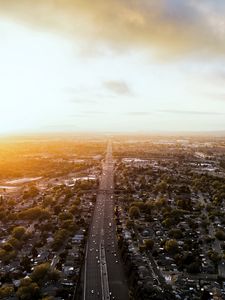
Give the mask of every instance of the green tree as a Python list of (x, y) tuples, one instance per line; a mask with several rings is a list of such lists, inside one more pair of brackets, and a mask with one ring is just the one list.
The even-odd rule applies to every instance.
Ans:
[(73, 220), (69, 219), (65, 220), (64, 220), (61, 225), (62, 228), (67, 230), (71, 232), (74, 232), (76, 229), (76, 225)]
[(135, 206), (131, 206), (129, 210), (129, 214), (130, 218), (134, 219), (135, 218), (139, 218), (140, 216), (140, 212), (139, 208)]
[(79, 212), (79, 210), (78, 206), (74, 204), (75, 205), (72, 205), (70, 209), (70, 213), (75, 214)]
[(22, 245), (22, 242), (20, 241), (16, 238), (13, 237), (9, 239), (8, 242), (9, 243), (16, 249), (21, 249)]
[(13, 228), (12, 232), (12, 236), (15, 238), (20, 240), (23, 239), (24, 236), (26, 231), (26, 230), (27, 229), (22, 226), (17, 226)]
[(61, 221), (71, 219), (73, 219), (73, 214), (69, 212), (63, 212), (59, 214), (59, 218)]
[(13, 250), (13, 245), (12, 247), (11, 243), (7, 242), (3, 244), (2, 247), (5, 251), (9, 252)]
[(54, 242), (53, 240), (52, 247), (55, 249), (53, 250), (58, 250), (62, 245), (67, 237), (68, 237), (69, 233), (66, 229), (60, 229), (56, 231), (54, 235)]
[(174, 223), (174, 219), (173, 219), (169, 217), (167, 218), (166, 219), (162, 221), (162, 225), (166, 227), (171, 227)]
[(150, 239), (145, 239), (147, 240), (144, 240), (145, 245), (147, 250), (152, 250), (154, 245), (154, 241)]
[(8, 284), (3, 284), (5, 285), (1, 286), (0, 291), (0, 299), (4, 299), (4, 298), (8, 299), (9, 297), (13, 296), (14, 292), (14, 288), (13, 286)]
[(47, 209), (43, 209), (37, 206), (37, 207), (30, 208), (21, 212), (18, 216), (20, 219), (31, 220), (44, 219), (48, 219), (50, 215), (49, 211)]
[(213, 250), (209, 250), (211, 251), (208, 251), (208, 256), (212, 262), (214, 262), (216, 265), (221, 259), (221, 257), (219, 253)]
[(40, 293), (40, 289), (38, 285), (29, 278), (24, 278), (26, 279), (21, 280), (21, 284), (16, 293), (17, 297), (21, 300), (34, 300), (39, 299)]
[(179, 239), (183, 237), (183, 234), (181, 230), (179, 229), (172, 229), (168, 232), (169, 236), (169, 237), (177, 239)]
[(10, 251), (9, 252), (1, 248), (0, 249), (0, 261), (1, 259), (4, 263), (8, 263), (10, 260), (15, 258), (17, 254), (18, 253), (14, 250)]
[(48, 263), (44, 263), (35, 267), (31, 275), (31, 279), (36, 282), (36, 283), (41, 284), (44, 282), (52, 281), (56, 282), (60, 277), (60, 272), (56, 270), (52, 270), (50, 264)]
[(178, 252), (178, 244), (176, 240), (172, 239), (168, 240), (165, 242), (164, 249), (169, 253), (174, 254)]
[(215, 237), (220, 240), (223, 241), (225, 241), (225, 231), (221, 229), (218, 229), (215, 234)]
[(31, 279), (36, 282), (39, 283), (41, 283), (46, 280), (50, 271), (50, 264), (48, 263), (42, 263), (44, 264), (37, 265), (34, 269), (31, 275)]

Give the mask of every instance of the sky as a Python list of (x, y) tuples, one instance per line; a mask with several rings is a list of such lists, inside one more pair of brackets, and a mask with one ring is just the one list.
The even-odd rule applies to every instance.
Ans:
[(219, 0), (107, 0), (38, 0), (0, 0), (0, 134), (57, 132), (138, 132), (197, 131), (225, 131), (225, 0)]

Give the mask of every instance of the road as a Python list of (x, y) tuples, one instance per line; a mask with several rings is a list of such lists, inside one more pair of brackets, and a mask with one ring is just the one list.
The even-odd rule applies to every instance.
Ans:
[(112, 146), (110, 141), (107, 146), (107, 151), (105, 159), (102, 166), (102, 174), (100, 179), (99, 190), (97, 197), (96, 203), (86, 248), (84, 272), (83, 293), (83, 300), (100, 300), (98, 299), (106, 300), (110, 299), (121, 300), (125, 300), (129, 299), (128, 294), (128, 288), (122, 264), (117, 246), (114, 218), (113, 182), (114, 172), (114, 164), (112, 156)]

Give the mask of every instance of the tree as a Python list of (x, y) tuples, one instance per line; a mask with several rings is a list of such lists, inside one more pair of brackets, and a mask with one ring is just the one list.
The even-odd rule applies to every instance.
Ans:
[(22, 246), (22, 242), (20, 241), (16, 238), (13, 237), (9, 239), (8, 242), (9, 243), (16, 249), (20, 249)]
[(217, 263), (221, 260), (221, 257), (219, 253), (215, 251), (211, 250), (209, 251), (208, 252), (208, 256), (210, 259), (211, 260), (216, 264)]
[(158, 207), (165, 207), (167, 204), (167, 200), (163, 197), (160, 198), (155, 201), (155, 206)]
[(69, 212), (63, 212), (59, 214), (59, 218), (61, 221), (64, 220), (73, 219), (73, 214), (72, 214)]
[(134, 222), (133, 221), (128, 219), (126, 222), (126, 225), (128, 229), (130, 229), (134, 226)]
[(168, 234), (170, 234), (168, 235), (172, 238), (179, 239), (183, 237), (183, 234), (181, 230), (179, 229), (171, 229)]
[(166, 227), (169, 227), (173, 225), (174, 223), (174, 219), (173, 219), (169, 217), (167, 218), (166, 219), (162, 221), (162, 225)]
[(192, 199), (187, 198), (189, 199), (180, 199), (176, 201), (177, 206), (182, 209), (185, 210), (190, 210), (192, 209), (191, 200)]
[(26, 190), (23, 195), (23, 199), (31, 198), (36, 196), (40, 193), (39, 192), (38, 188), (34, 185), (33, 185), (28, 189), (30, 190)]
[(42, 282), (54, 281), (56, 282), (60, 277), (60, 272), (56, 270), (52, 270), (50, 264), (48, 263), (44, 263), (35, 267), (34, 270), (31, 275), (31, 279), (37, 283), (40, 284), (44, 283)]
[(155, 191), (165, 193), (167, 189), (167, 183), (163, 180), (161, 181), (155, 185)]
[(133, 206), (131, 207), (130, 207), (129, 211), (129, 215), (132, 219), (135, 218), (139, 218), (140, 216), (140, 211), (138, 207), (134, 206)]
[(21, 284), (16, 293), (17, 297), (21, 300), (30, 300), (30, 299), (34, 300), (39, 299), (40, 293), (40, 289), (36, 282), (32, 282), (31, 278), (26, 278), (22, 280), (21, 279)]
[(54, 235), (54, 240), (52, 244), (52, 247), (55, 249), (53, 250), (58, 250), (62, 245), (67, 237), (68, 237), (69, 233), (66, 229), (61, 229), (57, 231), (56, 231)]
[(154, 241), (150, 239), (145, 239), (147, 240), (144, 240), (145, 245), (147, 250), (152, 250), (154, 245)]
[(7, 201), (7, 205), (13, 207), (16, 205), (16, 201), (12, 199), (10, 199)]
[(1, 259), (4, 263), (8, 263), (10, 260), (15, 258), (17, 254), (18, 253), (14, 250), (10, 251), (9, 252), (5, 250), (0, 248), (0, 261)]
[(60, 278), (61, 274), (59, 270), (53, 269), (55, 270), (51, 270), (48, 275), (48, 279), (53, 282), (57, 282)]
[(66, 229), (67, 231), (74, 232), (76, 229), (76, 225), (73, 220), (69, 219), (68, 219), (64, 221), (63, 221), (61, 225), (62, 229)]
[(20, 212), (18, 217), (21, 219), (30, 220), (45, 219), (49, 218), (50, 214), (48, 210), (44, 209), (41, 208), (37, 206), (37, 207), (30, 208), (21, 212)]
[(70, 213), (75, 214), (79, 212), (79, 210), (78, 206), (74, 204), (75, 205), (72, 205), (70, 209)]
[(37, 265), (34, 269), (31, 275), (31, 279), (36, 282), (39, 283), (41, 283), (46, 280), (46, 276), (47, 278), (49, 271), (50, 273), (50, 264), (48, 263), (42, 263), (44, 264)]
[(169, 240), (168, 240), (165, 242), (164, 249), (168, 252), (172, 254), (174, 254), (178, 252), (178, 244), (176, 240), (172, 239), (171, 239)]
[(145, 203), (140, 201), (136, 201), (131, 203), (131, 208), (133, 206), (138, 207), (141, 211), (145, 210)]
[(12, 236), (15, 238), (20, 240), (23, 239), (24, 235), (25, 235), (26, 229), (22, 226), (17, 226), (13, 228), (12, 232)]
[(54, 210), (54, 214), (58, 215), (61, 211), (62, 209), (60, 205), (55, 205)]
[(8, 284), (4, 284), (0, 289), (0, 299), (4, 299), (4, 298), (8, 299), (9, 297), (13, 296), (14, 292), (14, 290), (13, 286)]
[(215, 236), (216, 238), (222, 241), (225, 241), (225, 231), (221, 229), (220, 229), (216, 231)]
[(12, 247), (11, 243), (7, 242), (3, 244), (2, 247), (5, 251), (9, 252), (13, 250), (13, 245)]
[(139, 245), (139, 251), (142, 253), (146, 251), (146, 246), (144, 243), (143, 245)]

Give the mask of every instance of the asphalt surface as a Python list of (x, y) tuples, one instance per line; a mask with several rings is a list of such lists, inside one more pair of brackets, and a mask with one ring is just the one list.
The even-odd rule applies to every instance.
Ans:
[(128, 288), (122, 264), (117, 246), (114, 219), (113, 179), (114, 173), (114, 163), (112, 157), (112, 147), (109, 141), (107, 148), (107, 153), (102, 168), (102, 174), (100, 180), (99, 191), (93, 215), (92, 224), (89, 233), (88, 241), (86, 247), (83, 287), (83, 300), (100, 300), (98, 299), (107, 300), (111, 299), (120, 300), (125, 300), (129, 299), (128, 294)]

